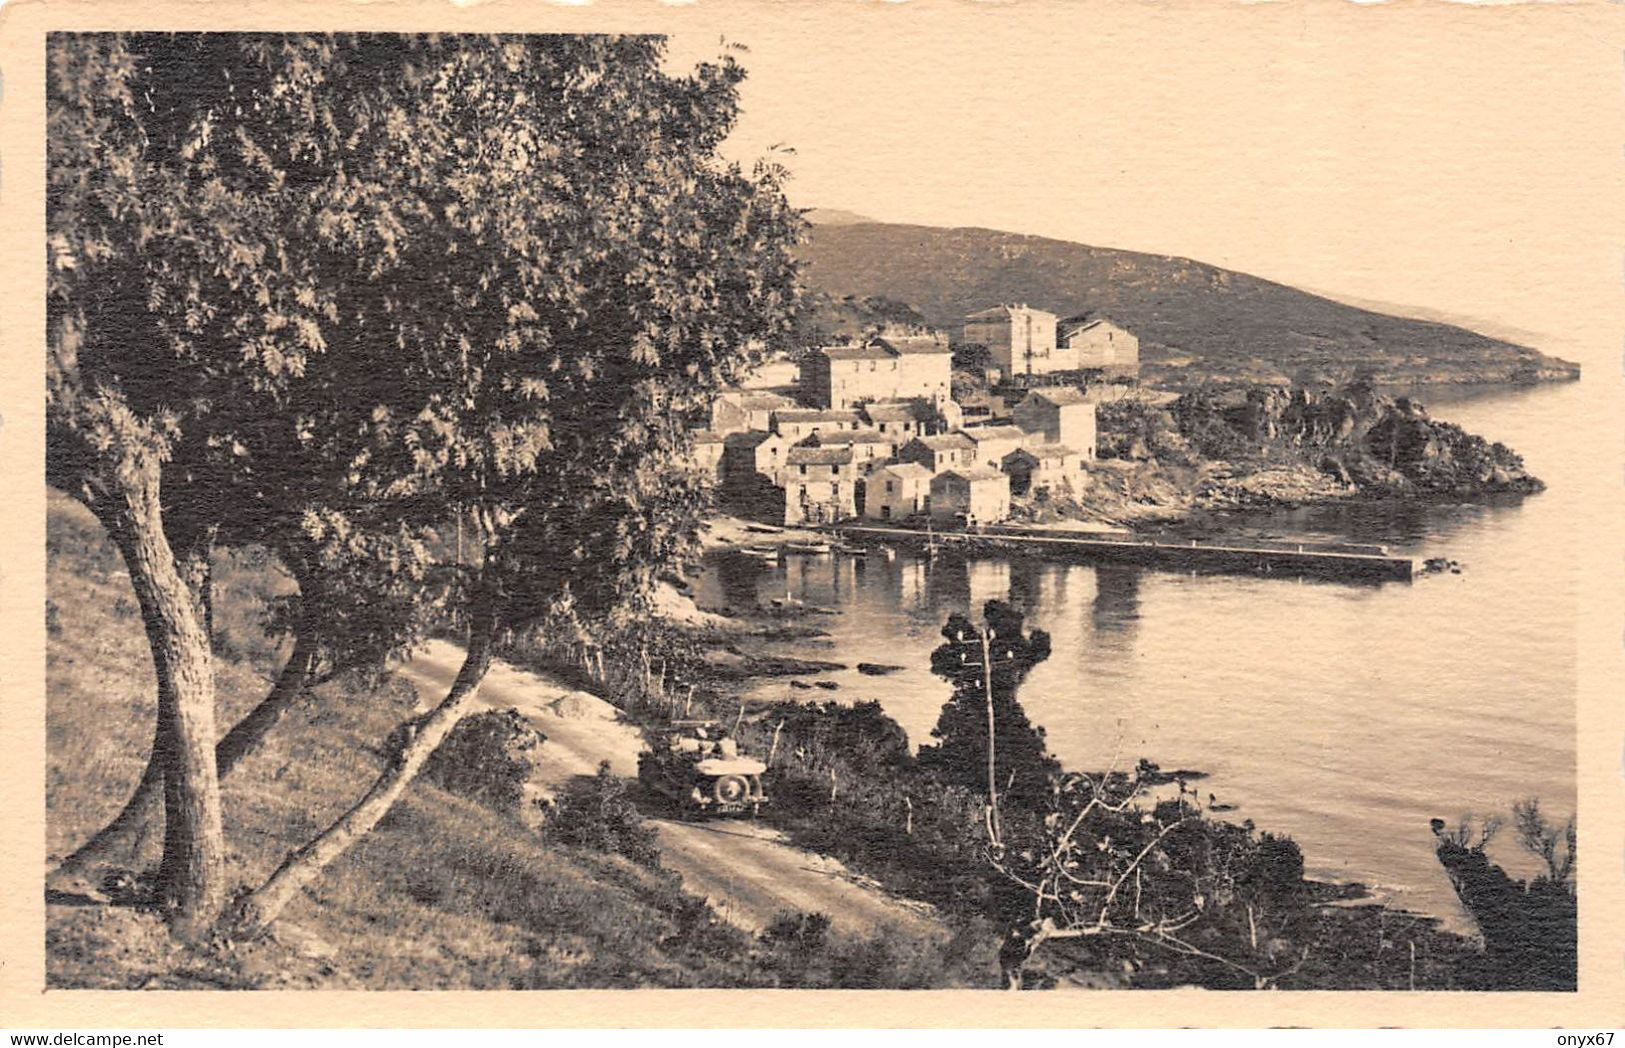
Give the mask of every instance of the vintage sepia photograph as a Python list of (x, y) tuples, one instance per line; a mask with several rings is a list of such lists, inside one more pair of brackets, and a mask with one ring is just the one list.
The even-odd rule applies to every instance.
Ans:
[(44, 252), (44, 364), (44, 771), (43, 961), (46, 990), (844, 990), (1577, 991), (1583, 868), (1619, 865), (1579, 819), (1580, 633), (1592, 478), (1620, 440), (1590, 392), (1619, 376), (1619, 332), (1573, 301), (1618, 281), (1618, 252), (1595, 217), (1581, 157), (1564, 130), (1571, 80), (1524, 74), (1515, 12), (1402, 48), (1403, 24), (1348, 13), (1300, 26), (1282, 5), (1211, 5), (1210, 19), (1082, 4), (1051, 35), (1031, 8), (907, 20), (870, 8), (655, 32), (55, 30), (43, 38)]

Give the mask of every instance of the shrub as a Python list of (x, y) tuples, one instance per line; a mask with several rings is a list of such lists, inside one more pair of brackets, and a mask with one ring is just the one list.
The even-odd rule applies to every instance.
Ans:
[(935, 743), (920, 747), (919, 765), (940, 775), (944, 782), (987, 792), (989, 759), (988, 707), (990, 700), (994, 711), (994, 761), (1001, 791), (1009, 801), (1023, 806), (1041, 803), (1049, 791), (1049, 779), (1060, 767), (1047, 751), (1043, 730), (1031, 724), (1015, 693), (1031, 668), (1046, 659), (1050, 652), (1049, 636), (1040, 630), (1024, 632), (1022, 615), (1005, 602), (989, 601), (984, 609), (985, 649), (982, 630), (961, 614), (953, 614), (941, 633), (947, 642), (932, 652), (932, 672), (952, 682), (954, 689), (931, 733)]
[(787, 913), (782, 915), (760, 934), (765, 944), (785, 947), (796, 952), (812, 952), (823, 948), (826, 943), (831, 922), (828, 916), (822, 913)]
[(641, 865), (653, 868), (660, 864), (655, 829), (646, 824), (642, 816), (628, 798), (625, 781), (612, 773), (609, 762), (601, 763), (595, 776), (575, 779), (562, 789), (543, 826), (543, 835), (559, 843), (621, 855)]
[(525, 799), (525, 788), (535, 767), (528, 755), (547, 738), (514, 708), (480, 713), (464, 717), (425, 763), (422, 775), (442, 788), (505, 814), (518, 814)]
[(1467, 818), (1453, 831), (1447, 831), (1442, 819), (1431, 822), (1437, 839), (1436, 854), (1458, 896), (1481, 930), (1485, 946), (1482, 970), (1476, 974), (1477, 989), (1574, 990), (1577, 976), (1577, 903), (1575, 889), (1576, 833), (1573, 819), (1561, 826), (1548, 823), (1537, 801), (1530, 798), (1513, 806), (1514, 826), (1520, 845), (1544, 861), (1547, 871), (1529, 880), (1514, 879), (1487, 857), (1486, 849), (1501, 825), (1499, 817), (1481, 819), (1476, 831)]

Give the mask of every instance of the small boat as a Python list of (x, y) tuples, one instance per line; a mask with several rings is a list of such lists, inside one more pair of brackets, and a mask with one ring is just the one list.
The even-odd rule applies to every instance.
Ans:
[(871, 551), (868, 547), (855, 544), (842, 542), (834, 545), (833, 548), (834, 552), (843, 555), (857, 557), (867, 557)]
[(739, 552), (744, 555), (755, 558), (766, 560), (776, 560), (780, 557), (778, 547), (765, 545), (740, 547)]
[(828, 541), (811, 540), (809, 541), (793, 541), (785, 544), (785, 550), (790, 553), (815, 556), (820, 555), (828, 555), (831, 551), (831, 545)]

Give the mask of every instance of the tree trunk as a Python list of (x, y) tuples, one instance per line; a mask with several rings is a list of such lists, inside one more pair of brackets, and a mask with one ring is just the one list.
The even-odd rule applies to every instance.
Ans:
[(245, 899), (235, 921), (237, 934), (252, 936), (264, 932), (296, 895), (356, 841), (378, 825), (426, 761), (469, 708), (490, 665), (497, 626), (494, 615), (487, 613), (474, 617), (465, 660), (445, 699), (435, 708), (407, 723), (406, 739), (366, 795), (332, 825), (289, 855), (268, 880)]
[[(136, 862), (153, 829), (161, 823), (163, 812), (163, 766), (161, 752), (155, 740), (152, 754), (134, 793), (116, 818), (70, 855), (51, 874), (49, 883), (67, 890), (75, 880), (87, 877), (97, 868), (116, 861)], [(253, 751), (302, 693), (314, 667), (317, 644), (312, 637), (300, 633), (293, 652), (266, 698), (227, 732), (214, 748), (218, 776), (223, 779), (245, 755)]]
[(995, 844), (1001, 843), (1002, 839), (998, 792), (996, 780), (996, 728), (990, 648), (990, 630), (984, 625), (980, 635), (982, 649), (987, 727), (987, 742), (986, 765), (991, 816), (990, 822)]
[(157, 891), (176, 931), (184, 937), (203, 934), (216, 921), (225, 899), (222, 816), (215, 754), (214, 687), (209, 637), (203, 623), (200, 587), (205, 579), (212, 535), (192, 543), (177, 556), (164, 530), (159, 500), (159, 468), (155, 460), (145, 468), (132, 464), (121, 472), (117, 504), (107, 507), (104, 522), (124, 557), (148, 635), (158, 684), (158, 713), (153, 750), (160, 764), (164, 813), (164, 845)]

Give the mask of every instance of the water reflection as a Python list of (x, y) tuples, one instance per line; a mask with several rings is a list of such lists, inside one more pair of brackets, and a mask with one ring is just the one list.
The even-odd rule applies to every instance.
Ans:
[(1096, 634), (1116, 634), (1131, 638), (1136, 631), (1140, 615), (1139, 595), (1141, 571), (1117, 567), (1101, 567), (1095, 569), (1096, 591), (1092, 607), (1092, 624)]

